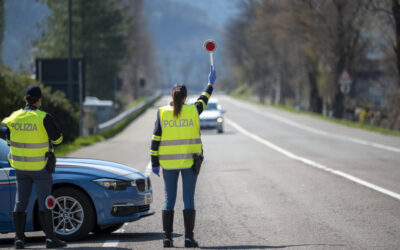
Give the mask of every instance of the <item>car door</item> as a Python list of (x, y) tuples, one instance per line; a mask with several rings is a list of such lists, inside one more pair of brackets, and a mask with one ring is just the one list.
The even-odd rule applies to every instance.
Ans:
[(7, 158), (9, 150), (8, 146), (4, 140), (0, 139), (0, 195), (1, 199), (0, 204), (0, 232), (7, 232), (13, 230), (12, 224), (11, 207), (11, 188), (13, 185), (13, 189), (15, 189), (15, 172), (9, 165)]
[[(10, 182), (9, 178), (8, 177), (8, 171), (4, 169), (3, 168), (4, 165), (2, 161), (0, 164), (1, 165), (0, 170), (0, 195), (1, 199), (0, 204), (0, 230), (1, 232), (5, 232), (11, 229), (12, 231), (11, 209)], [(14, 183), (15, 185), (15, 181), (14, 179)]]

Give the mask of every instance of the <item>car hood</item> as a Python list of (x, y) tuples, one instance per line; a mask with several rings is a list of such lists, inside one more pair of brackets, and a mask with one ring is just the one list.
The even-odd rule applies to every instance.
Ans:
[(56, 168), (56, 172), (73, 172), (79, 174), (91, 175), (101, 177), (119, 178), (122, 177), (130, 179), (142, 179), (146, 176), (139, 171), (135, 169), (122, 164), (120, 164), (108, 161), (90, 159), (72, 158), (57, 158)]
[(222, 116), (221, 112), (217, 110), (213, 110), (209, 111), (205, 110), (200, 116), (200, 119), (217, 119), (217, 118)]

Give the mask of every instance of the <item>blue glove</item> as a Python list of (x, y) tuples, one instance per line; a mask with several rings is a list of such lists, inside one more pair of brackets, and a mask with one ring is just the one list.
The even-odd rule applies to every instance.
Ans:
[(216, 79), (216, 73), (213, 67), (214, 66), (210, 66), (210, 72), (208, 78), (208, 82), (212, 84), (214, 84), (214, 83)]
[(155, 166), (157, 167), (152, 167), (152, 172), (156, 175), (160, 177), (159, 170), (160, 172), (160, 166)]

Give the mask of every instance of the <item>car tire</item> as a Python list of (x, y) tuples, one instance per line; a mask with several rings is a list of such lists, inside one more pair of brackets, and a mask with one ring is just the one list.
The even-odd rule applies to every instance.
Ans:
[(121, 228), (124, 224), (125, 223), (117, 223), (119, 224), (115, 224), (105, 228), (102, 228), (97, 225), (93, 231), (93, 233), (98, 234), (109, 234), (114, 232)]
[(217, 130), (218, 133), (223, 133), (223, 131), (224, 133), (223, 128), (220, 128), (218, 129)]
[[(53, 195), (57, 201), (54, 209), (53, 210), (53, 219), (54, 229), (59, 239), (70, 241), (75, 241), (80, 240), (88, 236), (89, 232), (91, 232), (95, 225), (95, 210), (89, 197), (79, 189), (70, 187), (61, 187), (53, 191)], [(68, 215), (65, 220), (62, 215), (65, 211)], [(62, 228), (65, 224), (66, 229)]]

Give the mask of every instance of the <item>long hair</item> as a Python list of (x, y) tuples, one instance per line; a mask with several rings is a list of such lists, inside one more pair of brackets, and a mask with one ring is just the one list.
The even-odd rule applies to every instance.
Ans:
[(172, 95), (173, 101), (173, 105), (174, 117), (178, 117), (182, 109), (182, 107), (184, 103), (184, 101), (187, 96), (187, 90), (185, 85), (181, 84), (176, 84), (173, 89)]

